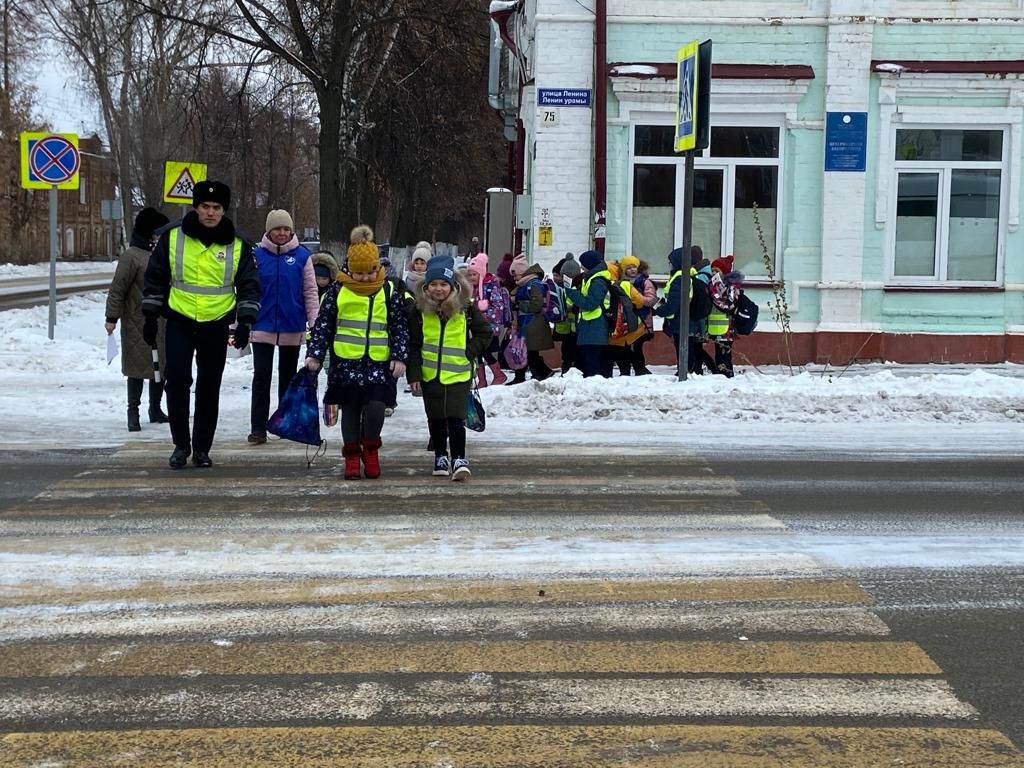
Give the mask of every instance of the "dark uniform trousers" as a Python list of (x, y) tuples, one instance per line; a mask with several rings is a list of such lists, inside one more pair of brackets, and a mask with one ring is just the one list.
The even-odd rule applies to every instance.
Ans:
[[(177, 448), (208, 453), (212, 445), (218, 420), (220, 390), (226, 358), (229, 329), (229, 318), (208, 322), (199, 322), (173, 314), (166, 322), (166, 382), (165, 389), (172, 440)], [(189, 427), (193, 358), (196, 368), (195, 416), (191, 436)]]

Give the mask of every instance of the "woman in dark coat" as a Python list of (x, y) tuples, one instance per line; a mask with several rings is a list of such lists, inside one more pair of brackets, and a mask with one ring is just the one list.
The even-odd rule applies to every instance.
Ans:
[[(143, 208), (136, 217), (129, 246), (120, 257), (108, 294), (105, 312), (106, 317), (105, 328), (108, 334), (112, 334), (119, 319), (122, 323), (120, 332), (122, 372), (127, 378), (127, 426), (129, 431), (141, 431), (139, 411), (144, 380), (149, 380), (149, 423), (167, 423), (168, 418), (160, 406), (163, 390), (163, 383), (155, 381), (151, 347), (144, 341), (142, 333), (143, 319), (141, 308), (144, 279), (151, 251), (158, 239), (157, 230), (169, 223), (167, 216), (152, 208)], [(164, 321), (160, 318), (158, 336), (161, 371), (163, 369), (164, 341)]]

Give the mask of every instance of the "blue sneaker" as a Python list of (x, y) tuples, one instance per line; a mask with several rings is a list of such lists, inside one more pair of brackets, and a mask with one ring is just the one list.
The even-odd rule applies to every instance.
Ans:
[(454, 481), (462, 481), (468, 479), (471, 474), (468, 460), (464, 458), (455, 458), (453, 465), (453, 469), (451, 479)]
[(434, 467), (432, 475), (438, 477), (447, 477), (450, 475), (451, 469), (448, 457), (445, 455), (435, 457)]

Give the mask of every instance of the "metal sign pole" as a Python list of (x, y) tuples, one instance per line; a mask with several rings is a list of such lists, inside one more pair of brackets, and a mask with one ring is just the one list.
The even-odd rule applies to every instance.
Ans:
[(682, 248), (680, 305), (678, 314), (680, 339), (678, 355), (678, 381), (687, 381), (689, 350), (689, 316), (691, 284), (690, 271), (690, 253), (692, 237), (692, 222), (694, 175), (694, 151), (685, 152), (683, 230)]
[(49, 192), (49, 226), (50, 248), (49, 289), (49, 308), (48, 339), (53, 340), (56, 321), (56, 273), (57, 251), (57, 204), (58, 198), (56, 185), (51, 185)]

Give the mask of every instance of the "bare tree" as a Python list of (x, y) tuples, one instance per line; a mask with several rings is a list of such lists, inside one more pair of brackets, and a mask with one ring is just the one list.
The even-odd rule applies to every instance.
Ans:
[(359, 148), (367, 134), (376, 127), (368, 115), (383, 85), (401, 37), (415, 23), (423, 35), (432, 28), (441, 31), (457, 17), (472, 13), (484, 23), (484, 9), (480, 0), (280, 0), (207, 0), (210, 8), (225, 8), (229, 2), (235, 14), (234, 22), (213, 20), (193, 3), (188, 13), (171, 14), (161, 11), (153, 0), (134, 0), (149, 11), (186, 24), (197, 25), (226, 39), (272, 55), (291, 67), (308, 83), (316, 98), (319, 113), (320, 203), (321, 240), (335, 248), (342, 244), (352, 222), (356, 196), (351, 174), (359, 161)]
[(479, 15), (456, 15), (443, 30), (416, 23), (410, 25), (378, 100), (370, 114), (376, 129), (368, 136), (361, 154), (365, 164), (367, 195), (361, 206), (370, 208), (375, 198), (379, 203), (378, 234), (383, 230), (382, 221), (390, 224), (388, 235), (392, 242), (407, 243), (422, 239), (437, 239), (442, 232), (451, 237), (462, 219), (479, 216), (484, 189), (504, 184), (507, 162), (501, 124), (487, 105), (485, 90), (488, 39), (487, 27)]
[(131, 0), (34, 0), (48, 17), (60, 45), (73, 52), (79, 69), (86, 75), (87, 89), (98, 102), (117, 175), (125, 217), (130, 221), (135, 206), (162, 204), (163, 162), (179, 144), (188, 120), (189, 90), (197, 87), (212, 33), (190, 25), (167, 23), (166, 16), (186, 12), (193, 4), (185, 0), (152, 0), (162, 13), (150, 13)]
[(21, 188), (18, 155), (18, 138), (22, 131), (43, 129), (42, 123), (34, 116), (36, 89), (28, 80), (27, 66), (35, 51), (38, 39), (31, 14), (24, 0), (0, 0), (0, 83), (0, 141), (4, 144), (0, 157), (0, 256), (6, 260), (18, 260), (28, 252), (28, 227), (33, 211), (33, 197), (29, 191)]

